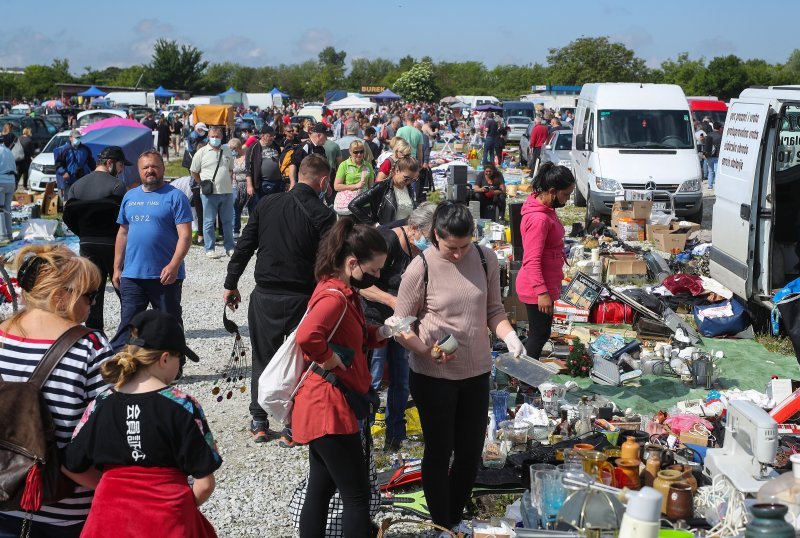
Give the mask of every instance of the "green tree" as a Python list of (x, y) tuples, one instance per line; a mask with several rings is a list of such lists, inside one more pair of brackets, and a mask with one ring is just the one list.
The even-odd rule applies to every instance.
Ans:
[(649, 73), (644, 60), (636, 57), (634, 52), (622, 44), (610, 42), (608, 36), (593, 38), (578, 38), (564, 47), (549, 49), (547, 60), (549, 67), (549, 82), (553, 84), (579, 85), (594, 82), (630, 82), (647, 81)]
[(200, 88), (203, 73), (208, 66), (208, 62), (202, 60), (202, 52), (195, 47), (187, 45), (180, 45), (174, 40), (167, 40), (162, 38), (157, 41), (154, 48), (150, 69), (153, 82), (171, 88), (193, 90)]
[(144, 88), (153, 87), (149, 78), (150, 70), (149, 66), (145, 65), (135, 65), (122, 69), (108, 84), (114, 86), (133, 87)]
[(354, 91), (358, 91), (361, 86), (374, 85), (381, 85), (384, 78), (395, 69), (395, 65), (392, 61), (382, 58), (378, 58), (371, 60), (364, 58), (352, 59), (350, 71), (346, 79), (346, 84), (347, 88)]
[(72, 82), (73, 78), (69, 72), (69, 62), (65, 59), (55, 59), (50, 66), (42, 65), (30, 65), (25, 68), (24, 74), (18, 82), (17, 90), (24, 96), (31, 98), (35, 97), (42, 98), (55, 96), (59, 94), (58, 87), (54, 84)]
[(653, 71), (653, 82), (681, 85), (686, 95), (707, 95), (709, 92), (709, 83), (704, 59), (690, 60), (687, 52), (679, 54), (676, 60), (667, 60), (661, 63), (661, 71)]
[(324, 66), (330, 66), (343, 68), (345, 63), (346, 53), (345, 51), (337, 51), (331, 46), (327, 46), (318, 55), (319, 62)]
[(707, 73), (708, 77), (710, 94), (718, 96), (721, 99), (726, 100), (738, 96), (747, 85), (747, 72), (741, 59), (734, 55), (730, 55), (722, 57), (717, 57), (709, 62)]
[(433, 101), (439, 98), (439, 90), (435, 83), (432, 65), (426, 62), (417, 64), (398, 78), (394, 85), (394, 90), (407, 100), (414, 100)]
[(228, 87), (234, 85), (233, 81), (241, 68), (241, 65), (233, 62), (224, 62), (222, 63), (215, 63), (208, 66), (204, 73), (199, 85), (199, 89), (208, 94), (218, 94), (228, 89)]
[(22, 80), (22, 75), (7, 73), (0, 73), (0, 100), (10, 100), (21, 96), (20, 93), (19, 87)]

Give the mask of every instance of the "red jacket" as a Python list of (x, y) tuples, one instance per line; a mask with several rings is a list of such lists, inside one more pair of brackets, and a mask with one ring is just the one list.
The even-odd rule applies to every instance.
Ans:
[(540, 123), (534, 126), (531, 132), (530, 141), (530, 147), (533, 148), (542, 147), (547, 138), (548, 134), (548, 130), (545, 125)]
[[(309, 302), (308, 311), (297, 330), (296, 341), (306, 358), (322, 364), (332, 357), (332, 351), (328, 344), (328, 339), (341, 316), (346, 303), (346, 312), (338, 328), (330, 339), (331, 343), (352, 349), (356, 353), (351, 366), (345, 370), (337, 368), (332, 371), (342, 383), (352, 390), (364, 394), (368, 391), (371, 379), (366, 352), (367, 347), (379, 347), (376, 337), (377, 326), (367, 327), (359, 296), (347, 285), (338, 278), (328, 278), (318, 283)], [(323, 436), (333, 434), (351, 434), (359, 431), (356, 419), (341, 391), (314, 373), (309, 373), (296, 395), (292, 415), (292, 435), (295, 440), (304, 444)]]

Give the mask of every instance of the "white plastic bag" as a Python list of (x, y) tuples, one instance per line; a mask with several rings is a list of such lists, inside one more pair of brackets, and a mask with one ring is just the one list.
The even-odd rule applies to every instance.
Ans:
[[(294, 398), (306, 376), (309, 374), (311, 365), (306, 368), (303, 353), (296, 343), (296, 328), (286, 339), (274, 355), (259, 378), (258, 387), (258, 402), (261, 407), (276, 419), (286, 424), (292, 412)], [(335, 334), (346, 312), (347, 300), (339, 290), (329, 289), (338, 293), (345, 299), (345, 308), (331, 334)], [(308, 314), (307, 310), (302, 319)]]

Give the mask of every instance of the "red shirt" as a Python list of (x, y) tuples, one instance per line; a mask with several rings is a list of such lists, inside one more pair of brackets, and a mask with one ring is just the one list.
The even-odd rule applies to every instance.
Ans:
[(530, 143), (530, 147), (533, 148), (542, 147), (548, 135), (548, 131), (547, 127), (543, 124), (538, 124), (533, 127), (531, 132)]
[[(332, 277), (319, 282), (309, 302), (309, 310), (297, 330), (296, 341), (307, 360), (312, 360), (321, 365), (333, 355), (327, 342), (345, 307), (345, 297), (347, 304), (345, 314), (338, 328), (330, 339), (331, 343), (352, 349), (355, 353), (351, 366), (345, 370), (337, 368), (332, 371), (345, 386), (359, 393), (366, 394), (370, 386), (371, 376), (365, 351), (367, 347), (379, 347), (376, 337), (377, 326), (368, 327), (365, 340), (366, 321), (359, 297), (352, 288), (337, 278)], [(357, 421), (342, 392), (315, 373), (309, 373), (296, 395), (292, 415), (292, 435), (295, 440), (304, 444), (323, 436), (333, 434), (351, 434), (359, 431)]]

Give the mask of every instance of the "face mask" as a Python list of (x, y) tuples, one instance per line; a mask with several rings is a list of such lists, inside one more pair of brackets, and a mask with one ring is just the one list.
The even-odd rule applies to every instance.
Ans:
[(220, 147), (222, 143), (222, 138), (210, 137), (209, 142), (212, 147)]
[(231, 150), (232, 157), (233, 156), (235, 157), (238, 156), (238, 152), (234, 150)]
[(430, 246), (430, 242), (426, 236), (423, 235), (418, 238), (414, 240), (414, 245), (421, 251), (423, 251)]
[(551, 202), (550, 205), (551, 208), (556, 209), (563, 207), (567, 204), (560, 202), (557, 195), (553, 197)]
[(78, 147), (81, 145), (81, 140), (78, 138), (76, 138), (72, 140), (72, 146), (77, 148)]
[(355, 279), (351, 274), (349, 281), (352, 287), (359, 289), (365, 289), (374, 286), (379, 280), (379, 278), (372, 275), (363, 271), (359, 263), (359, 268), (361, 268), (362, 276), (360, 280)]

